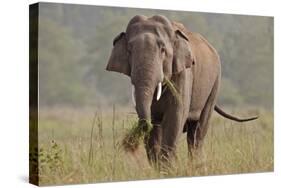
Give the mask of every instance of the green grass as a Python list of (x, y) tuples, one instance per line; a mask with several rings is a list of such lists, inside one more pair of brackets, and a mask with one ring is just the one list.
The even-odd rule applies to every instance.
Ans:
[[(130, 110), (126, 109), (106, 110), (58, 108), (51, 109), (40, 109), (39, 126), (39, 181), (40, 185), (66, 184), (132, 180), (149, 179), (172, 177), (211, 175), (243, 173), (273, 171), (273, 113), (264, 110), (260, 110), (260, 118), (256, 121), (245, 123), (236, 123), (218, 116), (214, 113), (208, 133), (205, 141), (204, 148), (206, 159), (205, 165), (192, 165), (187, 154), (186, 134), (182, 134), (178, 141), (177, 155), (178, 159), (174, 167), (169, 174), (164, 176), (152, 168), (148, 163), (143, 145), (135, 152), (130, 154), (125, 152), (121, 146), (122, 140), (130, 127), (136, 120), (136, 114), (129, 113)], [(240, 111), (233, 112), (233, 113), (246, 116), (250, 114), (249, 110)]]

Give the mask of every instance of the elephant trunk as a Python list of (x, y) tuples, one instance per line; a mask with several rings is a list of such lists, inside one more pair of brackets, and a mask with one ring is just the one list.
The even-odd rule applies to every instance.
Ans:
[(139, 119), (141, 120), (145, 120), (150, 121), (151, 117), (151, 107), (153, 96), (153, 92), (154, 92), (151, 88), (147, 87), (142, 87), (136, 86), (135, 90), (136, 104), (136, 109), (138, 116)]
[(131, 63), (131, 79), (132, 83), (135, 87), (135, 94), (133, 94), (133, 98), (135, 96), (136, 109), (138, 116), (140, 120), (151, 120), (151, 106), (155, 91), (158, 86), (159, 91), (156, 96), (156, 100), (159, 100), (161, 93), (161, 83), (159, 86), (159, 82), (162, 82), (164, 77), (163, 70), (161, 63), (158, 57), (159, 56), (158, 51), (158, 47), (155, 45), (156, 41), (154, 37), (151, 33), (146, 33), (141, 35), (133, 40), (133, 41), (138, 44), (134, 46), (131, 55), (132, 62)]
[(146, 86), (147, 87), (136, 85), (136, 87), (133, 86), (132, 90), (133, 92), (133, 101), (135, 97), (136, 106), (136, 110), (139, 118), (138, 125), (133, 127), (124, 138), (122, 142), (122, 144), (124, 147), (126, 151), (135, 152), (138, 147), (142, 139), (146, 144), (148, 136), (150, 132), (152, 127), (151, 120), (151, 105), (153, 97), (153, 90)]

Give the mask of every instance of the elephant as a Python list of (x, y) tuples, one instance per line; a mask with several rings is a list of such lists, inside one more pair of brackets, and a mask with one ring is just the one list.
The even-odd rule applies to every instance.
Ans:
[[(135, 107), (139, 120), (145, 120), (150, 122), (154, 126), (150, 132), (145, 146), (148, 158), (151, 163), (155, 163), (159, 162), (167, 163), (176, 156), (176, 147), (179, 136), (183, 133), (187, 134), (188, 153), (192, 159), (197, 157), (202, 149), (203, 142), (209, 126), (209, 121), (214, 110), (224, 117), (232, 120), (242, 122), (256, 119), (259, 117), (253, 117), (244, 119), (236, 117), (225, 112), (219, 107), (216, 104), (221, 78), (221, 65), (220, 58), (216, 50), (201, 34), (189, 31), (183, 24), (177, 22), (171, 21), (163, 15), (155, 15), (151, 17), (147, 17), (143, 15), (136, 15), (129, 22), (125, 32), (121, 32), (113, 41), (113, 48), (106, 67), (106, 71), (112, 71), (125, 74), (130, 78), (132, 85), (132, 95), (135, 102)], [(177, 100), (175, 96), (164, 81), (165, 79), (171, 81), (177, 92), (180, 100)]]

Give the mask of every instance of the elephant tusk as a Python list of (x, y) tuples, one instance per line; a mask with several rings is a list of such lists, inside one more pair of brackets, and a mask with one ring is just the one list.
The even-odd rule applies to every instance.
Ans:
[(163, 83), (159, 82), (157, 88), (157, 93), (156, 100), (158, 101), (160, 99), (162, 90), (162, 84)]
[(136, 106), (135, 93), (135, 88), (132, 84), (132, 101), (134, 106)]

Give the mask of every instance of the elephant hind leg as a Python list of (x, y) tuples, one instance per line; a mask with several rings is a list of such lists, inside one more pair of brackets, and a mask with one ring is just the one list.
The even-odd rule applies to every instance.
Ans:
[(199, 126), (199, 121), (192, 120), (188, 120), (186, 124), (187, 137), (188, 149), (188, 153), (192, 160), (196, 157), (196, 156), (195, 152), (199, 149), (199, 145), (200, 146), (197, 141), (197, 133)]
[(197, 158), (202, 158), (202, 149), (203, 141), (206, 135), (209, 125), (209, 121), (211, 117), (212, 112), (214, 111), (214, 107), (216, 102), (217, 93), (219, 85), (219, 78), (218, 78), (215, 83), (210, 94), (204, 107), (204, 108), (201, 113), (200, 118), (198, 121), (187, 121), (187, 140), (189, 153), (192, 159)]

